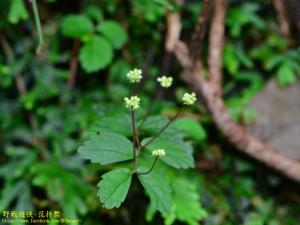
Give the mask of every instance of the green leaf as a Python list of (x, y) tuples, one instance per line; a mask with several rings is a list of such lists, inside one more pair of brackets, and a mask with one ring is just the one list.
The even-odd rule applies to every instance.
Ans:
[(250, 25), (250, 24), (254, 26), (258, 29), (264, 29), (266, 25), (264, 21), (259, 17), (257, 16), (257, 12), (259, 8), (259, 5), (255, 3), (246, 3), (248, 4), (244, 4), (240, 7), (234, 7), (229, 10), (226, 18), (226, 22), (229, 26), (230, 30), (229, 29), (230, 33), (233, 37), (237, 37), (241, 34), (243, 26)]
[[(156, 116), (149, 116), (145, 121), (143, 126), (142, 127), (142, 131), (148, 134), (149, 135), (156, 135), (169, 121), (169, 119), (165, 116), (160, 115)], [(166, 138), (169, 139), (180, 139), (181, 137), (177, 129), (176, 130), (172, 123), (168, 128), (164, 130), (160, 137)]]
[(293, 84), (295, 81), (296, 80), (294, 72), (292, 67), (287, 63), (283, 63), (279, 68), (277, 72), (277, 80), (279, 84), (279, 85), (283, 86)]
[(183, 132), (189, 136), (196, 140), (202, 140), (206, 138), (206, 133), (204, 129), (199, 122), (196, 121), (190, 118), (179, 118), (174, 121), (173, 124), (176, 129)]
[(176, 219), (187, 224), (191, 225), (195, 225), (199, 224), (199, 220), (203, 219), (207, 214), (201, 205), (200, 200), (199, 191), (196, 184), (187, 179), (178, 177), (172, 182), (173, 194), (173, 203), (172, 212), (168, 215), (165, 216), (165, 225), (171, 225)]
[(65, 216), (69, 218), (77, 218), (79, 213), (80, 215), (87, 213), (87, 208), (86, 204), (84, 200), (91, 191), (90, 186), (85, 183), (77, 176), (58, 163), (50, 160), (46, 162), (40, 163), (35, 163), (30, 169), (30, 176), (33, 177), (32, 182), (33, 185), (43, 188), (47, 193), (48, 198), (59, 203), (59, 205), (62, 209)]
[(25, 181), (18, 181), (13, 185), (9, 185), (5, 187), (3, 187), (1, 191), (0, 206), (0, 210), (2, 211), (8, 208), (11, 203), (19, 196), (21, 196), (20, 193), (24, 190), (24, 186), (26, 185)]
[(80, 38), (87, 34), (91, 33), (93, 29), (93, 25), (91, 21), (87, 16), (83, 15), (68, 15), (63, 18), (61, 25), (61, 29), (64, 36), (72, 38)]
[(277, 55), (273, 55), (270, 57), (266, 58), (265, 67), (267, 71), (269, 71), (275, 68), (278, 64), (282, 63), (282, 62), (284, 59), (285, 58), (284, 55), (278, 54)]
[(80, 49), (80, 53), (79, 58), (81, 64), (83, 68), (86, 72), (95, 72), (106, 67), (111, 61), (113, 57), (113, 52), (111, 47), (109, 43), (104, 39), (100, 37), (96, 36), (94, 36)]
[[(152, 171), (152, 172), (146, 175), (139, 175), (138, 177), (147, 194), (149, 195), (151, 201), (151, 205), (165, 215), (170, 213), (171, 212), (172, 202), (171, 189), (169, 185), (161, 175)], [(148, 169), (143, 168), (139, 168), (139, 171), (144, 171)]]
[(167, 117), (160, 115), (156, 116), (151, 116), (146, 119), (143, 125), (142, 129), (148, 133), (153, 134), (155, 134), (157, 132), (170, 121), (169, 120)]
[(90, 159), (93, 163), (99, 163), (103, 165), (111, 163), (123, 161), (127, 160), (132, 159), (132, 143), (126, 138), (118, 134), (112, 133), (100, 133), (100, 135), (92, 137), (89, 141), (84, 142), (83, 146), (79, 147), (78, 151), (81, 156), (86, 159)]
[[(152, 142), (146, 147), (148, 155), (149, 154), (150, 155), (153, 150), (158, 149), (165, 149), (166, 155), (162, 157), (159, 157), (159, 160), (161, 160), (169, 165), (174, 167), (177, 168), (182, 168), (184, 169), (194, 167), (194, 161), (192, 156), (180, 145), (173, 141), (163, 138), (158, 138)], [(148, 142), (148, 141), (153, 138), (147, 138), (142, 141), (142, 144), (144, 144)]]
[(84, 13), (92, 19), (96, 20), (97, 21), (102, 20), (103, 18), (103, 13), (97, 5), (89, 5), (84, 11)]
[(109, 20), (101, 23), (98, 27), (98, 31), (104, 35), (110, 42), (114, 47), (114, 48), (118, 49), (122, 47), (126, 42), (128, 38), (127, 35), (127, 34), (122, 26), (116, 22), (111, 20)]
[(240, 66), (240, 60), (238, 60), (236, 55), (234, 45), (232, 44), (226, 44), (224, 50), (224, 65), (226, 69), (227, 69), (229, 73), (233, 75), (236, 74)]
[(118, 60), (113, 62), (112, 66), (110, 68), (109, 75), (113, 82), (114, 81), (127, 81), (127, 77), (125, 75), (130, 69), (129, 63), (124, 60), (124, 59), (120, 59)]
[(97, 135), (98, 133), (105, 132), (111, 132), (120, 134), (124, 136), (128, 137), (132, 135), (131, 121), (130, 116), (126, 113), (115, 113), (117, 114), (102, 117), (98, 120), (94, 122), (88, 132), (90, 136), (91, 135)]
[(131, 182), (132, 178), (132, 174), (130, 170), (127, 168), (123, 168), (119, 169), (116, 169), (107, 173), (102, 176), (102, 180), (98, 183), (99, 190), (97, 195), (100, 199), (100, 200), (103, 204), (104, 207), (110, 209), (115, 207), (118, 208), (125, 199), (129, 189)]
[(8, 19), (10, 23), (16, 24), (21, 20), (26, 20), (28, 17), (28, 13), (24, 4), (23, 0), (12, 0), (11, 3), (8, 16)]

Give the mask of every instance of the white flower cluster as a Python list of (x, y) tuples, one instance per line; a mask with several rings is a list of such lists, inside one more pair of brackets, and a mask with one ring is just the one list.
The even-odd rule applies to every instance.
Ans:
[(127, 77), (130, 83), (139, 83), (142, 78), (142, 70), (140, 69), (134, 69), (132, 70), (127, 73)]
[(184, 94), (182, 100), (184, 105), (193, 105), (196, 101), (197, 100), (196, 95), (193, 91), (191, 94), (187, 93)]
[(137, 96), (132, 96), (129, 98), (125, 97), (124, 99), (126, 108), (130, 109), (132, 111), (138, 108), (139, 108), (140, 104), (140, 98)]
[[(142, 70), (140, 69), (135, 68), (127, 73), (127, 77), (130, 83), (139, 83), (142, 78)], [(130, 109), (132, 111), (140, 107), (140, 98), (137, 96), (132, 96), (129, 98), (125, 97), (124, 99), (126, 108)], [(197, 100), (196, 95), (193, 91), (192, 93), (185, 93), (183, 96), (182, 100), (184, 105), (191, 105), (195, 104), (196, 100)], [(170, 88), (173, 82), (173, 77), (162, 76), (157, 78), (157, 80), (163, 88)], [(158, 151), (159, 150), (163, 150), (159, 148), (157, 153), (155, 149), (152, 154), (160, 154), (165, 155), (164, 151)], [(162, 155), (157, 155), (160, 156)]]
[(156, 157), (165, 156), (166, 154), (164, 149), (157, 149), (152, 151), (152, 156)]
[(172, 85), (173, 81), (173, 78), (172, 77), (162, 76), (163, 77), (158, 77), (157, 80), (163, 88), (168, 88)]

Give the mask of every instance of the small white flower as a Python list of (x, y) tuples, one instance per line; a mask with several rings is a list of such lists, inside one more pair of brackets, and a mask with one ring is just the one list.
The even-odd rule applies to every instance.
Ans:
[(184, 94), (182, 100), (184, 105), (193, 105), (196, 101), (197, 100), (196, 95), (193, 91), (191, 94), (187, 93)]
[(173, 83), (173, 79), (172, 77), (162, 76), (163, 77), (158, 77), (157, 80), (160, 84), (161, 86), (165, 88), (169, 88), (172, 84)]
[(152, 151), (152, 156), (156, 157), (165, 156), (166, 154), (164, 149), (157, 149)]
[(130, 83), (139, 83), (142, 78), (142, 70), (138, 69), (134, 69), (132, 70), (127, 73), (127, 77)]
[(139, 108), (140, 102), (140, 98), (137, 96), (132, 96), (129, 98), (125, 97), (124, 99), (126, 108), (130, 109), (132, 111), (138, 108)]

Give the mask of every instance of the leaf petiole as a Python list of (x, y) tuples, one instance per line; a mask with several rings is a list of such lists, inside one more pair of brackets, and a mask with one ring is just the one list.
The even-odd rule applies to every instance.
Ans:
[(138, 175), (147, 175), (148, 174), (153, 170), (158, 158), (159, 157), (155, 157), (154, 161), (151, 167), (148, 171), (144, 172), (137, 172)]

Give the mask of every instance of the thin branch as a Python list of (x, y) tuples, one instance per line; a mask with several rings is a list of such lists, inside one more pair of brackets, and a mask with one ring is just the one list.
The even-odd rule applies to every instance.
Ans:
[(4, 53), (7, 59), (7, 62), (10, 63), (14, 60), (14, 54), (7, 40), (3, 34), (0, 37), (0, 42)]
[(30, 1), (32, 5), (34, 17), (37, 30), (38, 36), (38, 45), (36, 50), (36, 54), (39, 55), (41, 52), (43, 45), (44, 42), (43, 37), (41, 25), (40, 18), (37, 5), (36, 0), (30, 0)]
[[(219, 82), (218, 79), (213, 79), (207, 80), (206, 78), (200, 61), (193, 61), (193, 60), (186, 44), (180, 41), (178, 41), (175, 46), (174, 52), (179, 62), (184, 70), (183, 77), (187, 84), (200, 96), (201, 96), (216, 125), (228, 140), (240, 151), (274, 169), (289, 178), (300, 183), (300, 164), (299, 162), (281, 154), (272, 147), (264, 143), (246, 131), (245, 128), (233, 121), (229, 112), (226, 108), (221, 95), (216, 95), (216, 93), (221, 87), (214, 82)], [(218, 49), (216, 53), (211, 55), (211, 57), (216, 57), (217, 62), (221, 62), (222, 54), (222, 49)], [(219, 63), (214, 64), (211, 62), (208, 67), (217, 66), (218, 76), (222, 76), (221, 68), (221, 64)], [(210, 48), (223, 48), (223, 45), (219, 44), (215, 46), (210, 43)], [(224, 20), (219, 19), (217, 21), (223, 22), (217, 26), (224, 26)], [(213, 69), (209, 67), (209, 72), (213, 71)], [(224, 0), (216, 0), (220, 1), (224, 3)], [(226, 12), (224, 8), (222, 12)], [(193, 49), (193, 51), (197, 51), (197, 49)], [(218, 32), (217, 35), (222, 33)]]
[(77, 39), (74, 43), (72, 51), (71, 59), (69, 69), (69, 74), (68, 85), (70, 89), (73, 89), (76, 83), (76, 79), (78, 66), (78, 53), (80, 45), (80, 43)]
[(179, 38), (181, 29), (180, 15), (178, 13), (172, 12), (168, 12), (167, 15), (166, 20), (167, 30), (165, 44), (165, 48), (167, 52), (173, 52), (176, 43)]
[(209, 53), (208, 58), (209, 74), (209, 78), (211, 81), (215, 86), (216, 94), (221, 95), (222, 72), (221, 70), (222, 68), (223, 51), (224, 33), (224, 22), (227, 9), (227, 0), (216, 0), (214, 15), (209, 36)]
[(286, 9), (282, 0), (273, 0), (273, 4), (277, 14), (277, 17), (280, 29), (283, 35), (287, 37), (290, 36), (290, 28), (289, 21), (287, 16)]
[(266, 144), (246, 131), (244, 127), (234, 122), (224, 104), (223, 100), (220, 96), (216, 96), (211, 84), (202, 78), (200, 69), (197, 67), (192, 73), (188, 72), (185, 75), (186, 81), (189, 85), (197, 94), (202, 95), (216, 125), (219, 129), (231, 143), (237, 147), (237, 149), (255, 159), (276, 170), (287, 177), (296, 181), (300, 182), (300, 163), (278, 152), (271, 146)]
[[(34, 141), (33, 139), (32, 144), (37, 146), (41, 148), (42, 152), (41, 153), (41, 157), (44, 158), (47, 156), (47, 153), (45, 144), (42, 139), (39, 135), (36, 130), (37, 128), (37, 121), (35, 116), (31, 111), (27, 111), (27, 115), (29, 122), (29, 124), (32, 130), (34, 137)], [(7, 59), (8, 64), (10, 64), (14, 61), (15, 57), (14, 53), (9, 43), (3, 34), (0, 38), (0, 42)], [(20, 95), (21, 96), (22, 96), (26, 95), (28, 91), (27, 90), (26, 84), (22, 76), (19, 73), (15, 75), (15, 84)]]
[[(3, 34), (0, 38), (0, 42), (3, 50), (6, 56), (7, 60), (8, 64), (12, 63), (15, 58), (14, 53), (12, 49), (4, 35)], [(22, 76), (18, 73), (15, 76), (15, 83), (18, 91), (21, 96), (23, 96), (27, 94), (27, 88), (24, 80)], [(28, 119), (31, 127), (34, 132), (36, 130), (37, 124), (36, 120), (34, 116), (31, 112), (28, 112)]]
[[(202, 4), (201, 11), (199, 14), (195, 28), (191, 39), (191, 43), (190, 47), (193, 60), (196, 60), (200, 55), (201, 48), (200, 50), (201, 39), (202, 40), (203, 40), (206, 30), (207, 25), (211, 10), (213, 1), (211, 0), (204, 0)], [(191, 50), (195, 49), (198, 51), (193, 51)]]
[(179, 115), (180, 114), (180, 110), (179, 110), (172, 119), (169, 120), (167, 124), (163, 127), (161, 129), (158, 133), (147, 142), (143, 145), (142, 144), (141, 149), (144, 149), (146, 147), (160, 136), (170, 125)]

